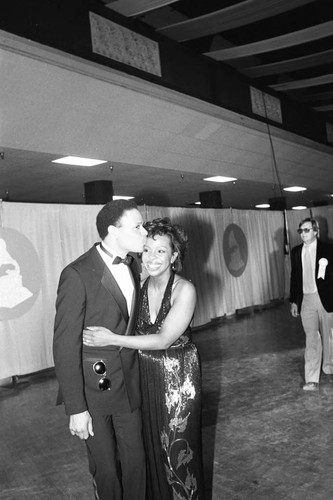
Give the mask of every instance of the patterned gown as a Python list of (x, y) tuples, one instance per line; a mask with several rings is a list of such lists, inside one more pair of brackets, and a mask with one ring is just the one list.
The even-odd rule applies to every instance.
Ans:
[[(147, 459), (147, 500), (203, 500), (203, 485), (201, 443), (201, 382), (200, 361), (196, 347), (191, 340), (191, 333), (189, 327), (176, 342), (166, 350), (139, 351), (141, 388), (143, 400), (142, 411), (144, 437)], [(137, 334), (145, 335), (158, 333), (163, 322), (171, 306), (170, 301), (174, 276), (173, 272), (166, 287), (159, 312), (154, 324), (150, 319), (148, 297), (148, 277), (142, 288)]]

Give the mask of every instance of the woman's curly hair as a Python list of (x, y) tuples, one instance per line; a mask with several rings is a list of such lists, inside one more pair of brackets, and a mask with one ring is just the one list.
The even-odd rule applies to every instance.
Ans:
[(154, 238), (158, 235), (164, 236), (168, 236), (170, 240), (172, 252), (177, 252), (177, 257), (173, 264), (172, 269), (176, 272), (180, 272), (183, 266), (183, 263), (188, 246), (188, 238), (184, 230), (180, 225), (171, 223), (170, 219), (166, 217), (167, 218), (158, 218), (148, 222), (144, 223), (144, 227), (148, 233), (147, 237)]

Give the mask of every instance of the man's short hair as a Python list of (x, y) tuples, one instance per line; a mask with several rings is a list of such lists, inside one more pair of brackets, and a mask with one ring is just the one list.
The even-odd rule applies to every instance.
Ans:
[(121, 199), (119, 200), (112, 200), (107, 203), (100, 211), (97, 215), (96, 222), (97, 230), (101, 239), (104, 240), (108, 233), (108, 227), (111, 225), (118, 226), (120, 218), (124, 215), (125, 212), (133, 209), (137, 209), (137, 203), (132, 199), (129, 200)]
[(304, 223), (309, 222), (312, 224), (312, 228), (319, 236), (319, 225), (317, 220), (312, 218), (304, 218), (299, 224), (299, 228), (301, 228), (301, 227)]

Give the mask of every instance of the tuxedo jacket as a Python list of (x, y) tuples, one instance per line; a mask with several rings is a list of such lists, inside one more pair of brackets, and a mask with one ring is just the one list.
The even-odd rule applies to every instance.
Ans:
[[(53, 349), (56, 375), (59, 383), (58, 404), (63, 402), (68, 416), (88, 410), (92, 413), (107, 414), (130, 412), (139, 407), (141, 403), (139, 381), (139, 373), (137, 351), (113, 346), (99, 347), (90, 347), (83, 345), (82, 338), (83, 329), (88, 326), (103, 326), (120, 335), (130, 335), (134, 333), (138, 309), (138, 299), (140, 288), (140, 281), (136, 261), (132, 263), (131, 268), (134, 284), (134, 293), (132, 311), (129, 318), (126, 301), (116, 281), (96, 248), (97, 244), (87, 252), (66, 267), (61, 274), (57, 294)], [(99, 391), (98, 383), (102, 376), (95, 373), (93, 369), (94, 362), (103, 360), (107, 368), (105, 376), (111, 380), (111, 390)]]
[[(327, 312), (333, 312), (333, 245), (317, 240), (317, 247), (315, 265), (315, 280), (319, 296), (323, 306)], [(303, 298), (303, 287), (302, 264), (302, 259), (301, 257), (303, 244), (302, 244), (292, 248), (291, 259), (291, 269), (290, 292), (290, 303), (296, 303), (298, 307), (298, 312), (300, 312)], [(322, 258), (326, 258), (328, 262), (325, 273), (325, 279), (318, 278), (319, 260)]]

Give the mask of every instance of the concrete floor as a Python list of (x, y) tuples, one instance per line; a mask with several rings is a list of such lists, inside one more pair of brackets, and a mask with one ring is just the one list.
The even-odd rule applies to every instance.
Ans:
[[(303, 381), (304, 336), (299, 320), (290, 317), (288, 304), (284, 303), (273, 307), (245, 311), (231, 318), (218, 321), (206, 328), (195, 331), (193, 336), (202, 357), (203, 387), (203, 444), (205, 475), (206, 500), (330, 500), (333, 496), (333, 383), (322, 376), (319, 393), (305, 393), (301, 388)], [(20, 378), (16, 386), (0, 387), (1, 444), (0, 449), (0, 499), (5, 500), (39, 499), (48, 500), (74, 499), (94, 500), (83, 443), (69, 434), (67, 419), (62, 408), (54, 406), (57, 385), (52, 369), (44, 372)]]
[[(219, 360), (215, 358), (213, 371), (220, 382), (220, 396), (215, 438), (213, 492), (213, 500), (321, 500), (333, 498), (333, 384), (322, 376), (320, 390), (317, 394), (302, 391), (303, 377), (304, 334), (299, 319), (293, 319), (289, 314), (289, 303), (278, 307), (222, 323), (219, 328), (218, 339)], [(209, 338), (214, 334), (209, 332)]]

